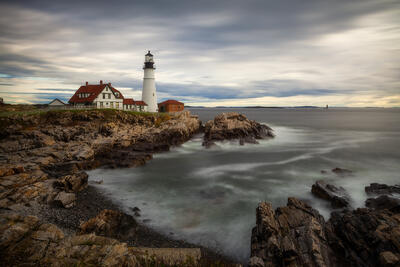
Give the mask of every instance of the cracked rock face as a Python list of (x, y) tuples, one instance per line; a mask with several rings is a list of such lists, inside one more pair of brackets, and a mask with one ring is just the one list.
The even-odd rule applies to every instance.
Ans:
[(274, 137), (273, 130), (269, 127), (252, 120), (247, 119), (244, 115), (234, 112), (229, 113), (223, 113), (218, 115), (212, 120), (208, 121), (205, 125), (204, 130), (204, 139), (203, 146), (209, 147), (213, 145), (215, 141), (232, 140), (238, 140), (241, 145), (245, 143), (257, 143), (257, 139), (262, 139), (270, 137)]
[[(275, 211), (269, 203), (260, 203), (257, 209), (256, 227), (252, 229), (251, 256), (262, 259), (265, 266), (398, 266), (400, 262), (400, 212), (393, 212), (386, 209), (381, 210), (359, 209), (351, 211), (333, 212), (331, 218), (326, 222), (318, 212), (303, 202), (294, 198), (289, 198), (287, 206), (278, 208)], [(260, 266), (260, 262), (254, 260), (250, 266)]]

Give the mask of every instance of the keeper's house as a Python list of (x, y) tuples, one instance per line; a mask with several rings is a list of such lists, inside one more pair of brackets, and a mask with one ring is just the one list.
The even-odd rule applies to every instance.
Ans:
[(111, 86), (111, 83), (104, 83), (100, 80), (100, 84), (90, 85), (86, 81), (86, 84), (80, 87), (71, 98), (68, 102), (71, 105), (78, 108), (80, 107), (85, 108), (85, 107), (100, 108), (108, 108), (124, 110), (143, 111), (147, 111), (147, 105), (142, 101), (135, 101), (131, 98), (124, 98), (120, 91)]

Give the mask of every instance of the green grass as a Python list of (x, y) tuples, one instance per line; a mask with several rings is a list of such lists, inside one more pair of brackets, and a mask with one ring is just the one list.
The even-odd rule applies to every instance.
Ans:
[(74, 113), (78, 113), (88, 111), (88, 112), (99, 111), (111, 114), (116, 114), (119, 112), (121, 112), (134, 115), (144, 116), (148, 116), (165, 117), (169, 114), (161, 113), (142, 112), (136, 111), (131, 111), (112, 109), (55, 109), (51, 110), (51, 109), (47, 110), (41, 109), (32, 109), (34, 110), (14, 111), (6, 111), (0, 112), (0, 117), (22, 116), (29, 115), (34, 115), (38, 114), (39, 115), (51, 113), (63, 113), (67, 112)]

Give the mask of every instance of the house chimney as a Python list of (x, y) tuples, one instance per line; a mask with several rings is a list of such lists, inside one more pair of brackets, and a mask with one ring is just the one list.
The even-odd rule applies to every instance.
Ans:
[(111, 83), (109, 81), (108, 85), (111, 86)]
[(86, 81), (86, 86), (88, 86), (88, 81)]
[(100, 85), (104, 84), (103, 83), (102, 79), (101, 81), (100, 79)]

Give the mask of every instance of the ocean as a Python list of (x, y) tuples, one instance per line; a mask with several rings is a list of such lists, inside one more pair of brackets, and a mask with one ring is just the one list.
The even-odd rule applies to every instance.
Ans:
[[(181, 146), (173, 148), (168, 152), (157, 154), (145, 166), (125, 169), (97, 169), (89, 172), (89, 180), (104, 180), (103, 184), (95, 185), (124, 209), (128, 213), (133, 213), (129, 208), (138, 207), (142, 210), (138, 220), (153, 228), (174, 238), (181, 239), (215, 249), (240, 262), (246, 262), (250, 254), (251, 229), (255, 226), (255, 212), (258, 202), (268, 201), (275, 207), (286, 205), (288, 197), (296, 197), (304, 200), (315, 208), (328, 220), (331, 210), (330, 204), (311, 195), (311, 186), (317, 180), (322, 179), (330, 183), (344, 187), (351, 194), (352, 207), (363, 207), (367, 197), (363, 188), (373, 182), (391, 184), (400, 183), (400, 109), (366, 108), (332, 108), (328, 109), (308, 108), (191, 108), (191, 112), (199, 116), (203, 123), (220, 113), (235, 111), (245, 114), (249, 118), (268, 125), (274, 130), (276, 137), (272, 139), (260, 140), (259, 144), (248, 144), (241, 146), (236, 142), (219, 142), (217, 147), (206, 149), (201, 146), (202, 136), (198, 135)], [(335, 174), (330, 170), (337, 167), (353, 170), (352, 174), (344, 177)]]

